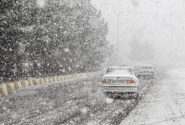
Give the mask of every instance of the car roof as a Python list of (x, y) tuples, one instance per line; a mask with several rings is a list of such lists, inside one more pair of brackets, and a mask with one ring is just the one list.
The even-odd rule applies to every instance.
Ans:
[(120, 68), (127, 69), (131, 69), (131, 67), (118, 66), (112, 66), (107, 68)]
[(143, 64), (140, 66), (154, 66), (151, 64)]
[(135, 65), (134, 67), (153, 67), (153, 65), (149, 64), (143, 64), (139, 65)]

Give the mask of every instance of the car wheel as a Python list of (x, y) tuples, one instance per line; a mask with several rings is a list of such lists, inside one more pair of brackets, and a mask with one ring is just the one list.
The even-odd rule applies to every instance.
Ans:
[(140, 93), (135, 93), (135, 99), (139, 100), (141, 96), (140, 97)]

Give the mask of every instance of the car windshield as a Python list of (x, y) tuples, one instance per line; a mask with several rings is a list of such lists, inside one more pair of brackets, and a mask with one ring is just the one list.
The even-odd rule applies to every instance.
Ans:
[(150, 66), (143, 66), (142, 69), (152, 69), (152, 67)]
[(106, 74), (123, 74), (132, 75), (131, 69), (127, 68), (108, 68)]

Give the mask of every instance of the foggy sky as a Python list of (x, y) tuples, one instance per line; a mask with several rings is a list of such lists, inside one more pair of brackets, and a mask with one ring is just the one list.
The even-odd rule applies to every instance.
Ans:
[(153, 48), (154, 59), (150, 62), (166, 64), (171, 63), (184, 63), (185, 57), (184, 59), (185, 48), (184, 50), (185, 44), (185, 14), (185, 0), (126, 0), (92, 0), (93, 4), (102, 11), (102, 15), (109, 24), (109, 30), (108, 39), (111, 43), (115, 45), (115, 50), (117, 44), (118, 22), (118, 15), (120, 15), (120, 23), (119, 21), (120, 28), (119, 33), (120, 39), (120, 43), (119, 50), (120, 48), (119, 57), (124, 61), (129, 55), (130, 51), (132, 51), (131, 46), (128, 44), (135, 38), (137, 42), (149, 42)]

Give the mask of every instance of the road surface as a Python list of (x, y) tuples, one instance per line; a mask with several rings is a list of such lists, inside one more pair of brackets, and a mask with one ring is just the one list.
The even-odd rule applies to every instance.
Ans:
[(175, 70), (168, 71), (167, 75), (160, 81), (153, 86), (151, 90), (142, 100), (130, 113), (121, 123), (120, 125), (185, 125), (185, 70), (179, 69)]
[[(18, 90), (16, 94), (4, 97), (5, 98), (0, 98), (0, 124), (7, 125), (15, 124), (18, 125), (28, 124), (33, 125), (31, 124), (44, 125), (52, 125), (50, 124), (57, 125), (59, 124), (64, 125), (110, 125), (108, 124), (118, 125), (121, 121), (128, 113), (131, 110), (139, 103), (134, 99), (116, 99), (114, 100), (110, 98), (105, 97), (101, 90), (100, 86), (101, 76), (100, 74), (95, 74), (95, 75), (85, 78), (67, 81), (62, 82), (57, 84), (48, 84), (41, 87), (34, 87), (23, 89)], [(145, 84), (149, 85), (150, 81), (145, 80)]]

